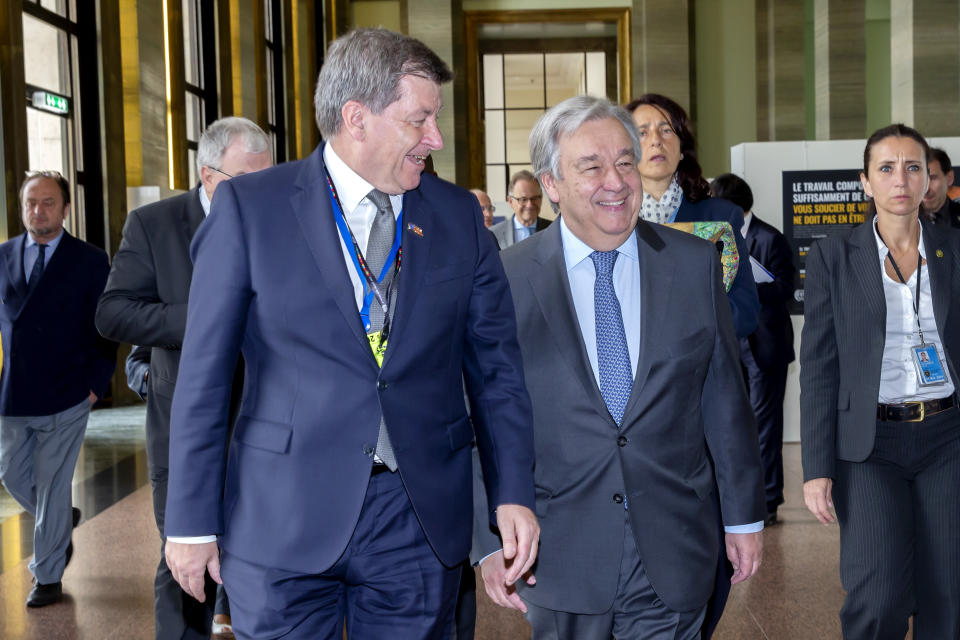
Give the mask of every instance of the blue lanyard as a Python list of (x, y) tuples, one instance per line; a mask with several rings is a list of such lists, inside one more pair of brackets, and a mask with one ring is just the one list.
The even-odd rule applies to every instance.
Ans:
[(370, 307), (375, 297), (384, 310), (384, 326), (389, 327), (389, 317), (390, 295), (393, 286), (388, 287), (386, 294), (382, 293), (378, 284), (382, 283), (391, 266), (395, 269), (393, 283), (399, 273), (402, 253), (400, 250), (402, 234), (402, 209), (397, 216), (394, 242), (378, 277), (374, 280), (373, 276), (366, 267), (366, 263), (361, 254), (358, 244), (346, 222), (340, 202), (331, 180), (327, 179), (334, 217), (341, 237), (347, 246), (352, 248), (350, 255), (354, 266), (364, 286), (364, 294), (360, 313), (365, 332), (370, 330)]

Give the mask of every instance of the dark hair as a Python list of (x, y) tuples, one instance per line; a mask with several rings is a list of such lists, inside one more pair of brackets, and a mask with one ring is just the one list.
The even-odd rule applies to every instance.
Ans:
[(730, 173), (726, 173), (715, 178), (710, 184), (711, 190), (714, 197), (727, 200), (740, 207), (745, 213), (751, 211), (754, 201), (752, 191), (746, 181), (734, 174)]
[(69, 205), (71, 201), (70, 186), (67, 180), (58, 171), (50, 170), (43, 170), (39, 171), (27, 171), (25, 180), (22, 182), (19, 193), (20, 203), (22, 207), (24, 192), (27, 184), (36, 179), (41, 178), (45, 178), (53, 180), (60, 189), (62, 196), (64, 205)]
[(940, 166), (941, 172), (945, 174), (952, 170), (951, 160), (946, 151), (941, 148), (932, 147), (929, 151), (928, 165), (930, 161), (937, 161)]
[(929, 160), (931, 153), (930, 147), (924, 137), (917, 130), (900, 123), (886, 126), (874, 132), (867, 141), (864, 152), (864, 164), (863, 173), (869, 177), (869, 166), (872, 150), (874, 146), (883, 140), (890, 137), (906, 137), (914, 140), (922, 147), (925, 163)]
[(695, 203), (710, 197), (710, 187), (707, 181), (702, 177), (702, 170), (696, 156), (696, 142), (690, 127), (689, 119), (684, 109), (677, 103), (664, 95), (652, 93), (643, 95), (627, 104), (625, 108), (632, 113), (641, 105), (649, 105), (664, 113), (669, 120), (672, 128), (679, 138), (682, 157), (678, 165), (676, 173), (678, 183), (688, 201)]

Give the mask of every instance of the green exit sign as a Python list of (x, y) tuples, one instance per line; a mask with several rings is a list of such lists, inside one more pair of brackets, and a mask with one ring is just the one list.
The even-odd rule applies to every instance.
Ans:
[(36, 108), (60, 115), (68, 115), (70, 111), (69, 97), (45, 91), (34, 91), (32, 95), (32, 105)]

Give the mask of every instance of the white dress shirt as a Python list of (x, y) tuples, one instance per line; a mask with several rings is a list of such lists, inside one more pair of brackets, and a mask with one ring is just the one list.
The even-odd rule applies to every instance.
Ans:
[[(947, 397), (953, 394), (954, 388), (942, 349), (942, 344), (936, 324), (933, 310), (929, 271), (926, 265), (912, 274), (905, 285), (887, 274), (883, 264), (887, 259), (888, 249), (878, 234), (874, 217), (874, 234), (876, 240), (886, 306), (885, 336), (878, 403), (901, 403), (909, 401), (930, 400)], [(925, 343), (937, 345), (946, 378), (946, 383), (932, 386), (919, 386), (911, 348), (920, 344), (915, 311), (915, 301), (917, 277), (921, 277), (919, 315)], [(921, 233), (918, 244), (919, 255), (926, 261), (925, 245)], [(907, 265), (897, 265), (902, 269)]]

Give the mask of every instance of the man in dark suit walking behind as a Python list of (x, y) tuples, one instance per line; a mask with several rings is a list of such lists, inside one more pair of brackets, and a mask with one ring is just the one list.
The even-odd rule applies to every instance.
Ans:
[(762, 547), (763, 509), (757, 439), (739, 370), (730, 308), (721, 281), (721, 266), (714, 246), (686, 233), (638, 220), (642, 199), (638, 134), (629, 113), (604, 99), (581, 95), (552, 107), (536, 124), (529, 139), (535, 173), (560, 217), (549, 228), (501, 252), (516, 309), (522, 357), (534, 412), (537, 512), (543, 529), (535, 579), (510, 585), (496, 540), (484, 539), (485, 527), (478, 532), (479, 553), (494, 551), (480, 565), (486, 589), (496, 603), (525, 610), (536, 640), (698, 639), (721, 550), (716, 528), (721, 509), (726, 530), (726, 552), (735, 568), (734, 583), (751, 577), (759, 567)]
[[(232, 177), (264, 169), (272, 165), (269, 140), (259, 127), (245, 118), (227, 117), (210, 124), (202, 134), (198, 144), (197, 161), (201, 184), (195, 189), (130, 212), (106, 287), (97, 309), (96, 324), (103, 335), (115, 340), (152, 348), (149, 367), (146, 422), (147, 446), (156, 523), (162, 535), (167, 489), (170, 410), (180, 362), (180, 351), (185, 332), (188, 296), (193, 267), (189, 252), (191, 240), (210, 210), (210, 202), (218, 185)], [(157, 639), (210, 638), (213, 610), (213, 597), (202, 604), (183, 592), (172, 576), (164, 560), (161, 546), (161, 556), (155, 579), (155, 626)], [(216, 584), (210, 581), (207, 587), (212, 592)]]
[(115, 366), (116, 344), (101, 338), (94, 327), (94, 311), (110, 267), (105, 252), (70, 235), (63, 227), (70, 205), (70, 186), (57, 171), (29, 172), (20, 192), (22, 219), (26, 232), (0, 245), (0, 333), (3, 343), (4, 362), (0, 387), (0, 478), (11, 495), (35, 518), (34, 555), (29, 567), (36, 581), (26, 603), (33, 608), (51, 604), (62, 599), (61, 577), (72, 554), (71, 530), (79, 523), (81, 512), (71, 504), (71, 485), (91, 406), (106, 393)]
[(782, 233), (752, 213), (753, 199), (752, 190), (743, 179), (733, 174), (723, 174), (710, 183), (714, 197), (730, 201), (743, 209), (745, 216), (742, 230), (749, 252), (773, 277), (773, 282), (757, 282), (757, 290), (761, 306), (757, 329), (747, 337), (740, 339), (740, 354), (751, 403), (756, 420), (764, 473), (766, 508), (765, 525), (770, 526), (776, 523), (778, 506), (784, 502), (782, 445), (783, 439), (783, 407), (788, 366), (795, 358), (793, 328), (787, 305), (794, 292), (795, 269), (791, 247)]

